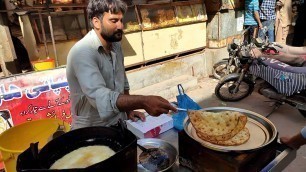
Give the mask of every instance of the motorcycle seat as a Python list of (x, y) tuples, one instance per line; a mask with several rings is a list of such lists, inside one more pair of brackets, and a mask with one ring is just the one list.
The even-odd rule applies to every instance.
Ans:
[[(276, 65), (274, 64), (280, 64), (282, 62), (278, 63), (271, 63), (275, 66), (271, 67), (271, 64), (267, 65), (268, 66), (262, 65), (251, 65), (249, 69), (251, 74), (261, 78), (266, 81), (276, 89), (278, 93), (283, 94), (287, 96), (290, 96), (301, 91), (306, 89), (306, 68), (305, 66), (303, 70), (301, 67), (291, 67), (286, 64)], [(297, 68), (305, 71), (297, 71), (296, 68)], [(265, 64), (267, 64), (267, 60), (265, 60)], [(292, 72), (293, 69), (296, 72)]]
[(291, 66), (287, 64), (277, 60), (276, 59), (266, 58), (266, 60), (262, 61), (264, 64), (272, 68), (280, 70), (285, 72), (296, 73), (302, 74), (306, 74), (306, 67), (303, 67)]

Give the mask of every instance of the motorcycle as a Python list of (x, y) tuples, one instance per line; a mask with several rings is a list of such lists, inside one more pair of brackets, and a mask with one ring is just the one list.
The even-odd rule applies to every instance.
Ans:
[[(221, 79), (222, 77), (227, 75), (231, 73), (239, 73), (240, 71), (239, 64), (239, 60), (236, 48), (230, 46), (237, 45), (237, 41), (240, 41), (237, 39), (233, 39), (231, 44), (228, 44), (227, 49), (227, 50), (229, 54), (229, 58), (225, 58), (219, 61), (213, 65), (213, 76), (217, 79)], [(253, 42), (257, 47), (261, 47), (263, 52), (266, 54), (277, 54), (280, 52), (273, 48), (266, 46), (274, 43), (269, 43), (269, 40), (267, 36), (266, 36), (265, 40), (259, 39), (258, 38), (254, 41)], [(240, 36), (243, 37), (247, 31), (251, 28), (249, 27), (248, 27), (241, 32)], [(266, 26), (261, 30), (265, 33), (269, 30)]]
[(274, 59), (264, 58), (256, 58), (252, 57), (251, 52), (254, 47), (256, 47), (253, 43), (247, 44), (246, 43), (240, 44), (233, 42), (230, 46), (236, 50), (239, 61), (239, 67), (241, 71), (240, 73), (234, 73), (224, 76), (218, 83), (215, 88), (215, 94), (221, 101), (238, 101), (243, 99), (250, 95), (253, 91), (256, 83), (256, 77), (258, 77), (269, 83), (268, 86), (259, 89), (259, 93), (275, 102), (275, 106), (271, 112), (267, 116), (271, 115), (279, 106), (286, 103), (298, 109), (303, 116), (306, 117), (306, 67), (294, 67)]
[[(213, 76), (217, 79), (221, 79), (222, 77), (232, 73), (240, 72), (239, 69), (239, 60), (237, 54), (236, 47), (230, 47), (237, 45), (239, 41), (238, 39), (233, 39), (231, 44), (228, 44), (227, 46), (227, 50), (229, 54), (229, 58), (225, 58), (219, 61), (213, 65)], [(243, 37), (247, 31), (251, 28), (249, 27), (248, 27), (241, 32), (240, 37)]]
[[(239, 59), (237, 54), (237, 50), (235, 46), (236, 45), (238, 44), (239, 40), (237, 39), (233, 39), (231, 44), (228, 44), (227, 49), (227, 50), (229, 53), (229, 58), (225, 58), (219, 61), (213, 65), (213, 75), (216, 79), (220, 79), (225, 76), (232, 73), (238, 73), (240, 72), (239, 63)], [(268, 45), (269, 44), (268, 39), (267, 37), (265, 40), (257, 39), (258, 40), (254, 41), (256, 46), (261, 47), (264, 45)], [(268, 54), (273, 53), (273, 54), (277, 54), (278, 52), (277, 50), (268, 46), (264, 46), (263, 51), (264, 52)], [(243, 37), (247, 31), (251, 28), (249, 27), (247, 28), (241, 32), (240, 36)], [(266, 26), (263, 30), (264, 34), (267, 30), (267, 29)]]
[[(225, 58), (213, 65), (213, 76), (217, 79), (221, 79), (222, 77), (231, 73), (239, 72), (238, 69), (239, 69), (238, 66), (239, 59), (238, 58), (236, 55), (236, 51), (229, 46), (228, 47), (227, 49), (229, 53), (229, 58)], [(229, 43), (228, 45), (230, 45)]]

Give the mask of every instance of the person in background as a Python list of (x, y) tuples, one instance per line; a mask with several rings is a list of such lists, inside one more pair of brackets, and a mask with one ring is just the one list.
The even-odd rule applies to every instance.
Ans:
[(292, 0), (292, 17), (293, 15), (292, 20), (292, 26), (295, 26), (296, 25), (296, 21), (298, 14), (298, 7), (299, 7), (301, 2), (299, 1), (301, 0)]
[(257, 48), (253, 48), (251, 51), (251, 56), (255, 58), (262, 57), (275, 59), (292, 66), (301, 67), (306, 67), (306, 46), (302, 47), (295, 47), (277, 43), (278, 42), (274, 42), (272, 45), (272, 47), (278, 51), (280, 52), (277, 54), (267, 54), (263, 53)]
[[(297, 8), (297, 18), (295, 22), (294, 30), (294, 34), (292, 44), (292, 46), (297, 46), (299, 47), (304, 46), (304, 42), (306, 37), (306, 14), (305, 16), (306, 10), (306, 4), (304, 0), (303, 3), (300, 3)], [(294, 3), (297, 4), (297, 3), (298, 2)]]
[(252, 39), (257, 37), (257, 32), (258, 28), (262, 28), (262, 24), (261, 24), (258, 11), (259, 11), (259, 4), (258, 0), (246, 0), (245, 3), (245, 16), (244, 27), (246, 28), (250, 27), (248, 37), (245, 37), (247, 42), (251, 42)]
[(143, 109), (151, 115), (155, 116), (172, 111), (178, 111), (166, 100), (159, 96), (151, 96), (129, 95), (129, 84), (125, 73), (123, 52), (122, 51), (120, 42), (123, 34), (123, 17), (127, 9), (127, 5), (122, 0), (90, 0), (87, 9), (89, 19), (92, 29), (79, 41), (72, 47), (68, 55), (67, 60), (66, 74), (69, 86), (71, 99), (72, 129), (94, 126), (109, 126), (117, 123), (118, 119), (128, 119), (137, 120), (138, 118), (144, 121), (145, 117), (143, 113), (133, 110)]
[(287, 40), (287, 38), (292, 21), (292, 16), (293, 18), (292, 11), (292, 0), (278, 0), (276, 3), (276, 15), (275, 28), (275, 32), (276, 38), (275, 36), (275, 41), (284, 44), (286, 44)]
[(280, 141), (284, 144), (288, 146), (293, 149), (298, 149), (302, 146), (306, 144), (306, 125), (302, 130), (295, 135), (291, 137), (289, 137), (285, 136), (280, 138)]
[(275, 24), (276, 15), (275, 10), (276, 0), (259, 0), (261, 1), (260, 6), (259, 14), (262, 25), (263, 28), (267, 28), (267, 31), (264, 30), (266, 29), (260, 29), (258, 35), (262, 40), (266, 40), (266, 35), (268, 38), (269, 42), (274, 42), (275, 40), (274, 30)]

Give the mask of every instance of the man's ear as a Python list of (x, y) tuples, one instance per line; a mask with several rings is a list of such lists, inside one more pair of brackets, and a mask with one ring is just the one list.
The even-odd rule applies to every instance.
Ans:
[(92, 23), (94, 28), (99, 30), (101, 27), (101, 22), (99, 18), (97, 17), (93, 17), (92, 19)]

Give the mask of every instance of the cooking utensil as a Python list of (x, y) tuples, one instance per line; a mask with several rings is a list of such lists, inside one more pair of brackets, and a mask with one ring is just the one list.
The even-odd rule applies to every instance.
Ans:
[[(127, 129), (119, 125), (120, 126), (104, 127), (89, 127), (77, 129), (68, 132), (54, 139), (49, 142), (37, 153), (39, 158), (39, 165), (35, 159), (32, 152), (26, 151), (18, 156), (17, 170), (18, 172), (25, 171), (58, 171), (49, 169), (52, 164), (56, 161), (72, 151), (82, 147), (96, 145), (101, 145), (109, 147), (116, 152), (116, 154), (107, 159), (98, 163), (92, 165), (84, 169), (61, 169), (60, 171), (137, 171), (137, 152), (136, 137), (129, 131)], [(123, 138), (121, 134), (122, 133), (126, 134)], [(124, 128), (125, 131), (122, 131), (122, 128)]]
[(148, 149), (138, 144), (137, 145), (142, 151), (147, 153), (155, 159), (159, 157), (155, 156), (156, 153), (153, 152), (158, 150), (159, 149), (155, 148)]
[(196, 131), (192, 125), (188, 117), (185, 118), (184, 125), (184, 129), (187, 134), (193, 139), (201, 144), (205, 147), (218, 151), (225, 152), (244, 152), (253, 151), (261, 148), (271, 143), (277, 136), (277, 132), (276, 128), (272, 122), (266, 118), (254, 112), (243, 109), (228, 107), (211, 107), (209, 108), (204, 108), (203, 110), (210, 112), (231, 111), (235, 111), (240, 112), (244, 114), (248, 117), (248, 121), (246, 126), (249, 130), (250, 134), (250, 139), (245, 143), (241, 145), (235, 146), (224, 146), (216, 145), (201, 139), (197, 136)]
[[(150, 154), (147, 152), (143, 151), (139, 156), (139, 162), (141, 165), (141, 167), (143, 167), (147, 170), (152, 171), (165, 171), (171, 168), (177, 159), (178, 155), (178, 152), (174, 146), (173, 146), (169, 143), (160, 139), (157, 139), (152, 138), (148, 139), (138, 139), (137, 144), (143, 147), (149, 151), (150, 151)], [(139, 168), (138, 171), (145, 171), (143, 168)]]
[(188, 110), (189, 109), (179, 108), (176, 103), (172, 102), (170, 104), (178, 110), (176, 111), (183, 111), (187, 112)]
[(175, 108), (179, 111), (183, 111), (187, 112), (189, 110), (182, 108)]
[(170, 161), (166, 151), (163, 150), (158, 148), (151, 148), (147, 149), (144, 149), (147, 151), (144, 151), (140, 154), (139, 159), (140, 164), (148, 170), (151, 171), (155, 172), (156, 171), (160, 171), (166, 169), (169, 165)]

